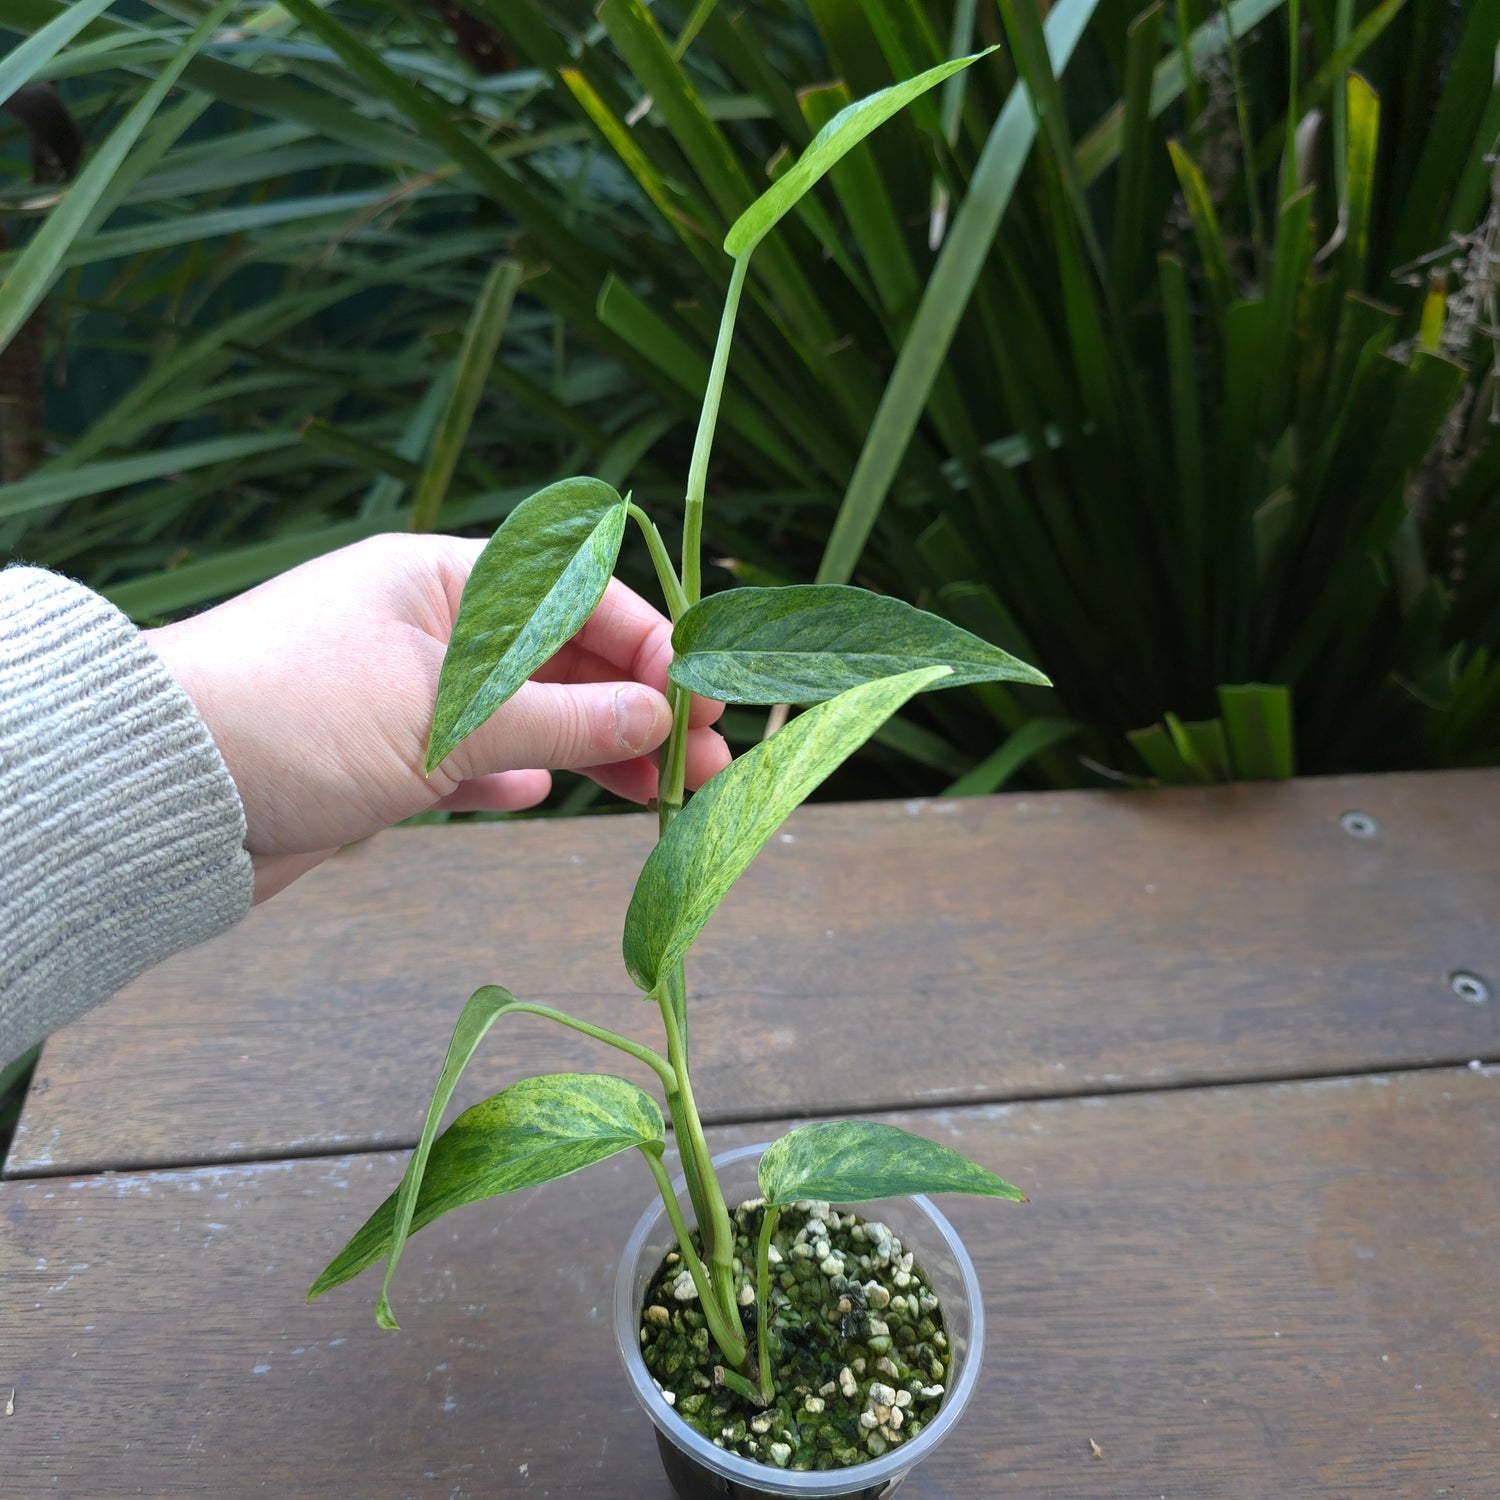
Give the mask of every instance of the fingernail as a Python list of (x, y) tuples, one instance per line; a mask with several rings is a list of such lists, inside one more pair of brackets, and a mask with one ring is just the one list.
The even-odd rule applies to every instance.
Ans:
[(656, 733), (658, 710), (654, 695), (639, 686), (626, 686), (616, 690), (612, 702), (613, 723), (616, 740), (630, 755), (639, 755), (652, 748), (658, 737)]

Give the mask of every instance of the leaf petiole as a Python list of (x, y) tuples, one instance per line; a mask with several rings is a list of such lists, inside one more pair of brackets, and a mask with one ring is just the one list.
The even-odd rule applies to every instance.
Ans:
[(690, 1235), (658, 1148), (654, 1151), (642, 1145), (641, 1150), (651, 1168), (679, 1246), (685, 1265), (691, 1276), (711, 1335), (730, 1364), (741, 1365), (748, 1352), (742, 1331), (729, 1325), (715, 1295), (702, 1261), (692, 1247)]
[(688, 608), (688, 603), (678, 576), (659, 532), (647, 513), (627, 497), (627, 515), (636, 522), (645, 539), (664, 597), (670, 618), (674, 624)]
[(781, 1210), (781, 1206), (767, 1203), (764, 1209), (757, 1251), (756, 1301), (760, 1391), (763, 1403), (769, 1405), (775, 1394), (774, 1379), (770, 1350), (768, 1314), (770, 1291), (769, 1253)]

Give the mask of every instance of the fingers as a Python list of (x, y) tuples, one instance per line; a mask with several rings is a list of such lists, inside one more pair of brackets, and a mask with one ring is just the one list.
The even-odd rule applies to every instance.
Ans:
[[(627, 674), (665, 694), (668, 683), (667, 671), (672, 659), (671, 624), (659, 611), (617, 579), (612, 579), (599, 605), (567, 649), (572, 654), (559, 663), (559, 671), (577, 673), (571, 680), (608, 679)], [(690, 725), (697, 727), (715, 722), (723, 712), (723, 705), (694, 695), (690, 707)]]
[(497, 773), (466, 781), (436, 803), (436, 809), (455, 812), (514, 812), (535, 806), (545, 799), (551, 789), (551, 775), (545, 770), (526, 769)]
[[(644, 804), (656, 797), (658, 792), (658, 755), (651, 755), (627, 762), (585, 768), (584, 773), (606, 789), (622, 797)], [(732, 757), (725, 740), (714, 729), (690, 729), (686, 749), (685, 786), (693, 791), (729, 764)]]
[[(670, 732), (670, 712), (663, 694), (643, 685), (621, 682), (566, 684), (529, 681), (478, 730), (453, 751), (432, 777), (444, 796), (456, 791), (460, 783), (500, 772), (533, 768), (574, 769), (631, 760), (659, 746)], [(439, 777), (449, 782), (444, 790)]]

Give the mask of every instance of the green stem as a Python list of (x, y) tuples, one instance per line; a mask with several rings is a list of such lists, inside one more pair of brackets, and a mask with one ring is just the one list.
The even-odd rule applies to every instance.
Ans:
[(644, 537), (663, 592), (669, 615), (674, 625), (688, 607), (688, 603), (666, 547), (657, 529), (646, 512), (633, 502), (627, 501), (627, 514), (636, 522)]
[(696, 1105), (686, 1064), (686, 1043), (669, 998), (663, 994), (658, 1000), (668, 1036), (668, 1056), (674, 1069), (680, 1092), (685, 1136), (678, 1144), (685, 1157), (690, 1150), (695, 1154), (707, 1211), (699, 1226), (709, 1258), (714, 1293), (721, 1310), (737, 1331), (742, 1347), (744, 1339), (734, 1284), (733, 1269), (734, 1232), (722, 1191), (713, 1169), (711, 1156)]
[(734, 1327), (730, 1326), (717, 1302), (701, 1260), (693, 1249), (689, 1232), (659, 1152), (659, 1147), (654, 1151), (642, 1144), (641, 1149), (655, 1177), (685, 1264), (691, 1275), (711, 1334), (728, 1362), (736, 1366), (743, 1364), (748, 1352), (742, 1330), (738, 1326), (737, 1312)]
[(774, 1400), (775, 1392), (770, 1350), (768, 1315), (770, 1291), (769, 1252), (781, 1209), (768, 1203), (764, 1210), (757, 1252), (757, 1297), (756, 1301), (760, 1391), (763, 1404), (768, 1405)]
[(682, 808), (685, 798), (686, 746), (689, 726), (690, 692), (668, 681), (667, 698), (674, 718), (668, 741), (660, 757), (657, 804), (659, 823), (659, 836), (664, 834), (671, 821)]
[(548, 1018), (625, 1052), (651, 1068), (661, 1081), (669, 1096), (679, 1093), (678, 1076), (672, 1064), (651, 1048), (608, 1030), (580, 1020), (560, 1010), (530, 1002), (516, 1002), (506, 1007), (507, 1013), (528, 1013)]
[(689, 606), (701, 597), (701, 534), (707, 471), (714, 430), (722, 396), (737, 309), (745, 280), (748, 263), (748, 254), (735, 260), (729, 284), (691, 458), (686, 498), (681, 576)]

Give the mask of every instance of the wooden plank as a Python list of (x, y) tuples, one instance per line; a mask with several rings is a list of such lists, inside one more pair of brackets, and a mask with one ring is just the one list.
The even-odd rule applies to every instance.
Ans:
[[(1224, 1080), (1316, 1075), (1491, 1057), (1500, 1051), (1500, 1000), (1468, 1004), (1449, 987), (1450, 972), (1473, 969), (1500, 989), (1500, 772), (1482, 771), (1140, 793), (1078, 793), (804, 808), (766, 850), (707, 929), (691, 960), (696, 1091), (707, 1116), (720, 1121)], [(624, 818), (398, 830), (347, 852), (219, 940), (173, 960), (49, 1043), (7, 1165), (13, 1175), (411, 1145), (462, 998), (485, 981), (659, 1043), (659, 1020), (623, 975), (618, 928), (655, 821)], [(469, 1100), (530, 1072), (614, 1066), (604, 1048), (539, 1020), (517, 1018), (491, 1033), (464, 1088)], [(1354, 837), (1340, 825), (1351, 810), (1376, 819), (1375, 837)]]
[[(1176, 1496), (1205, 1500), (1493, 1494), (1500, 1461), (1500, 1099), (1500, 1070), (1454, 1069), (1379, 1078), (1095, 1098), (901, 1115), (896, 1122), (951, 1142), (1021, 1183), (1029, 1205), (943, 1201), (973, 1251), (985, 1290), (989, 1338), (980, 1391), (954, 1436), (909, 1483), (910, 1500), (1003, 1495), (1065, 1497)], [(623, 1385), (608, 1327), (615, 1251), (651, 1189), (643, 1165), (626, 1157), (514, 1201), (472, 1206), (413, 1239), (396, 1285), (399, 1336), (373, 1327), (371, 1276), (307, 1307), (301, 1293), (322, 1263), (395, 1180), (401, 1159), (387, 1155), (0, 1184), (0, 1402), (15, 1385), (15, 1417), (0, 1420), (0, 1471), (7, 1500), (57, 1493), (95, 1497), (269, 1492), (309, 1497), (449, 1495), (667, 1498), (647, 1424)], [(717, 1136), (719, 1146), (763, 1132), (743, 1126)]]

